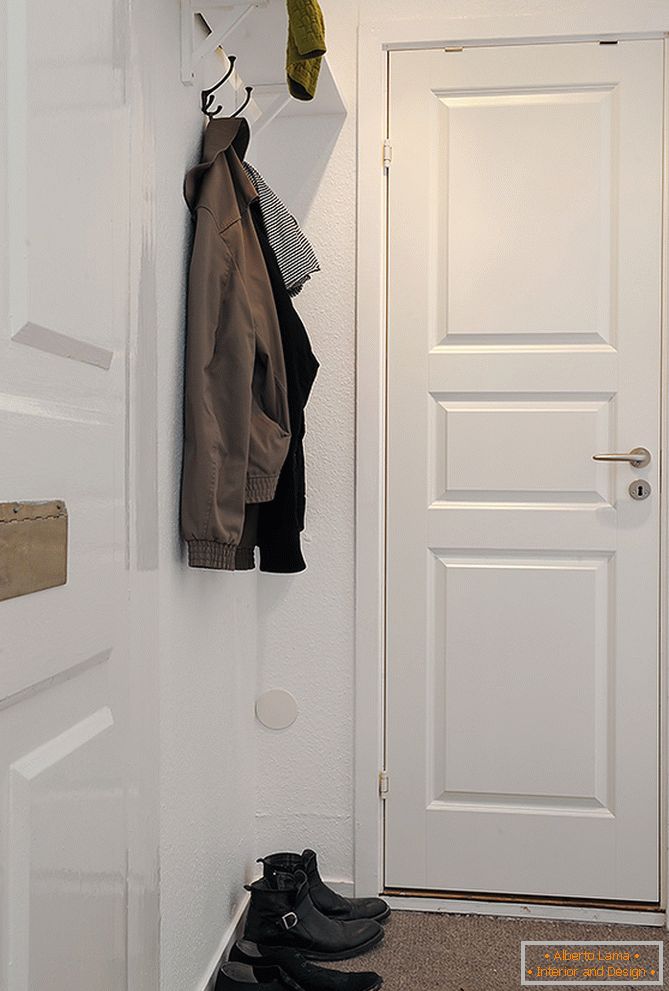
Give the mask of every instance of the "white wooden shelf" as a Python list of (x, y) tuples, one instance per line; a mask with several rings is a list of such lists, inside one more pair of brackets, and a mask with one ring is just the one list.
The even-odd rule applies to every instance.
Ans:
[[(232, 110), (239, 105), (245, 94), (245, 85), (253, 86), (253, 94), (247, 115), (256, 134), (279, 116), (344, 115), (346, 108), (329, 63), (327, 55), (323, 58), (316, 96), (312, 101), (299, 101), (290, 96), (285, 76), (285, 58), (287, 23), (286, 0), (182, 0), (182, 81), (189, 86), (197, 82), (204, 88), (214, 85), (216, 71), (223, 75), (228, 64), (226, 53), (237, 56), (235, 71), (217, 94), (222, 107)], [(210, 57), (215, 54), (219, 56), (214, 64)]]

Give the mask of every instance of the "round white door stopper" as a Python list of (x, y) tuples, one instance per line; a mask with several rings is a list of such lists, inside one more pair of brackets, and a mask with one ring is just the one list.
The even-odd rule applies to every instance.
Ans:
[(282, 689), (272, 689), (263, 693), (256, 701), (256, 717), (267, 728), (278, 730), (290, 727), (296, 720), (298, 713), (297, 702), (291, 693)]

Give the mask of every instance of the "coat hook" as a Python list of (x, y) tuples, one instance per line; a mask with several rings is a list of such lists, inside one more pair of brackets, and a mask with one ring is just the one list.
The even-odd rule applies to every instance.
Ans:
[(219, 104), (214, 110), (210, 109), (214, 100), (214, 93), (226, 82), (233, 72), (236, 59), (235, 55), (228, 56), (229, 64), (228, 70), (219, 82), (211, 88), (201, 91), (201, 110), (211, 121), (222, 109), (222, 105)]
[(246, 86), (246, 97), (243, 103), (231, 116), (234, 117), (238, 116), (248, 105), (250, 103), (253, 86)]

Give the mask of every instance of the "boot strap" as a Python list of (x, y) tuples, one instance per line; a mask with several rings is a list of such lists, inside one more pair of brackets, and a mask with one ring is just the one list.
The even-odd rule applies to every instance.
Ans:
[(297, 914), (293, 911), (292, 911), (285, 914), (281, 917), (280, 921), (286, 930), (289, 930), (293, 928), (298, 924), (299, 920)]

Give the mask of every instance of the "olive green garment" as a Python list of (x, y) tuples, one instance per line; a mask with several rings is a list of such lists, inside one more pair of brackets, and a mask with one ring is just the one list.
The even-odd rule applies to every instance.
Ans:
[(317, 0), (287, 0), (288, 16), (289, 21), (286, 68), (289, 91), (294, 98), (302, 100), (312, 100), (315, 94), (322, 58), (326, 51), (325, 38), (325, 27), (322, 11)]

